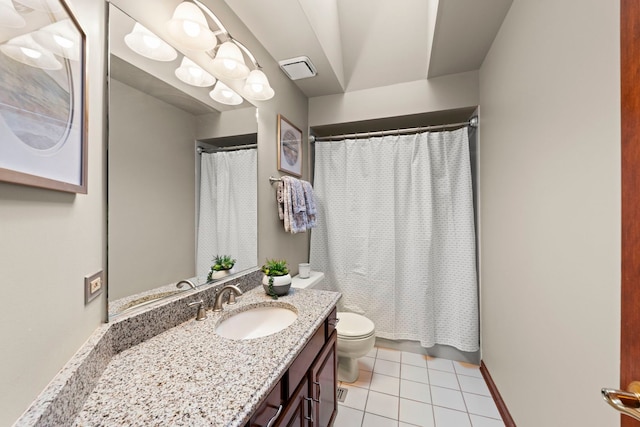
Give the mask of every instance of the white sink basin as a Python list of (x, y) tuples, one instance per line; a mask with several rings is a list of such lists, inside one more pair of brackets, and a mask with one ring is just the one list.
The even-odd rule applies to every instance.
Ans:
[(243, 340), (257, 338), (267, 336), (283, 330), (294, 322), (298, 316), (296, 312), (291, 309), (280, 306), (258, 306), (239, 312), (226, 319), (222, 320), (216, 327), (215, 332), (219, 335), (226, 338), (238, 340)]

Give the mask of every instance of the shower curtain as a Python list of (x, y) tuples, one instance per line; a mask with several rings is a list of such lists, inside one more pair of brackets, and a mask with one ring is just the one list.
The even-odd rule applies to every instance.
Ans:
[(257, 149), (243, 150), (201, 154), (200, 195), (198, 222), (196, 264), (197, 277), (206, 279), (214, 256), (219, 255), (229, 255), (236, 260), (235, 271), (240, 271), (257, 265)]
[(318, 205), (318, 223), (311, 236), (310, 261), (313, 269), (325, 272), (324, 288), (341, 292), (340, 310), (363, 314), (375, 323), (377, 337), (419, 341), (424, 348), (443, 343), (468, 352), (479, 350), (478, 298), (472, 185), (467, 128), (455, 131), (379, 137), (331, 142), (316, 141), (314, 188)]

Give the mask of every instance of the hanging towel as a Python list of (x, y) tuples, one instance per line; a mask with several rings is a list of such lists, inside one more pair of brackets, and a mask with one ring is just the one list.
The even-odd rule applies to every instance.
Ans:
[(279, 220), (284, 220), (284, 185), (283, 180), (279, 180), (277, 186), (277, 192), (276, 196), (278, 207)]
[(297, 233), (307, 231), (307, 216), (304, 192), (302, 183), (299, 179), (293, 178), (289, 178), (290, 192), (292, 212), (291, 227), (291, 233)]
[(278, 207), (278, 213), (279, 217), (283, 222), (285, 232), (289, 232), (293, 234), (306, 231), (316, 226), (316, 221), (317, 209), (312, 187), (309, 182), (287, 176), (283, 176), (278, 183), (276, 196)]
[(277, 196), (278, 207), (279, 213), (279, 217), (283, 220), (284, 228), (285, 232), (291, 232), (291, 223), (293, 215), (291, 203), (291, 198), (290, 194), (291, 192), (289, 178), (285, 176), (280, 179), (282, 180), (278, 183)]
[(317, 210), (316, 205), (315, 198), (312, 185), (307, 181), (302, 180), (302, 184), (304, 193), (306, 209), (307, 221), (307, 230), (316, 226), (316, 220)]

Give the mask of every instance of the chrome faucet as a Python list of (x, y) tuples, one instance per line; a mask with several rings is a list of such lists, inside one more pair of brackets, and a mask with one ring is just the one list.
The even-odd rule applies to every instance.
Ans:
[(177, 289), (178, 288), (183, 288), (181, 287), (185, 284), (187, 284), (194, 290), (196, 290), (196, 286), (189, 280), (182, 280), (176, 284)]
[(226, 285), (220, 289), (217, 293), (215, 297), (215, 302), (213, 308), (213, 312), (218, 312), (223, 310), (222, 303), (222, 298), (225, 290), (230, 290), (228, 304), (235, 304), (236, 300), (235, 301), (236, 296), (241, 296), (243, 293), (237, 286), (233, 285)]

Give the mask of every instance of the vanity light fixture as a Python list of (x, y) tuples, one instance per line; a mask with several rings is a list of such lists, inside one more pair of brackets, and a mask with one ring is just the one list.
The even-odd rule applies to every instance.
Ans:
[[(170, 35), (175, 39), (176, 43), (186, 47), (183, 34), (186, 30), (185, 25), (178, 22), (195, 22), (198, 15), (198, 21), (202, 26), (199, 31), (209, 33), (216, 42), (211, 47), (203, 45), (199, 47), (191, 47), (195, 50), (205, 51), (212, 59), (211, 70), (215, 77), (230, 80), (240, 80), (247, 79), (242, 85), (242, 95), (251, 100), (267, 100), (272, 98), (275, 93), (268, 80), (254, 56), (242, 43), (232, 37), (214, 13), (199, 0), (191, 0), (180, 3), (175, 10), (172, 20), (168, 23)], [(206, 17), (210, 18), (217, 28), (214, 33), (207, 24)], [(200, 13), (190, 12), (192, 17), (187, 19), (186, 10), (192, 11), (196, 10)], [(253, 70), (248, 67), (245, 61), (245, 57), (249, 59)], [(224, 97), (214, 100), (232, 105), (222, 100), (228, 98)], [(222, 44), (216, 47), (218, 36), (221, 38)], [(210, 95), (214, 97), (214, 91), (218, 94), (215, 87)], [(194, 35), (197, 31), (193, 25)], [(182, 21), (176, 17), (181, 17)], [(230, 90), (225, 84), (226, 89)], [(236, 96), (241, 97), (234, 92)]]
[(209, 94), (211, 98), (217, 102), (227, 105), (240, 105), (243, 101), (242, 97), (235, 92), (222, 82), (218, 81), (215, 85), (213, 90)]
[(65, 19), (60, 21), (50, 24), (33, 33), (33, 39), (39, 44), (53, 53), (71, 60), (79, 61), (79, 34), (72, 24), (70, 19)]
[(11, 0), (0, 0), (0, 26), (8, 27), (13, 28), (20, 28), (25, 26), (26, 22), (24, 18), (17, 12)]
[(136, 22), (131, 32), (124, 37), (126, 45), (132, 50), (140, 55), (153, 60), (167, 62), (172, 61), (177, 58), (177, 54), (176, 50), (153, 33), (141, 24)]
[(216, 37), (209, 28), (205, 17), (201, 9), (195, 4), (186, 1), (179, 4), (176, 8), (171, 19), (167, 25), (169, 33), (173, 39), (183, 47), (187, 49), (196, 50), (209, 50), (214, 48), (217, 43)]
[(187, 57), (183, 57), (180, 67), (175, 70), (175, 75), (182, 81), (187, 84), (198, 87), (208, 87), (213, 85), (216, 81), (214, 76), (204, 70)]
[(47, 50), (35, 42), (30, 34), (25, 34), (9, 40), (7, 43), (0, 45), (0, 51), (9, 57), (26, 65), (47, 70), (58, 70), (62, 68), (62, 65), (51, 52)]

